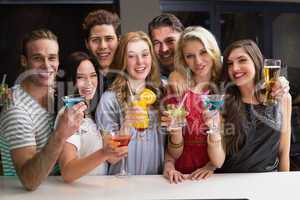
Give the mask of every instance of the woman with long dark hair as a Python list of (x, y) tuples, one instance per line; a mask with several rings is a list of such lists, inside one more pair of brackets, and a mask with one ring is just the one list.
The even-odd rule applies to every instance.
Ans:
[[(71, 182), (85, 175), (107, 175), (107, 164), (106, 162), (113, 158), (115, 159), (126, 155), (127, 151), (127, 147), (123, 147), (115, 148), (109, 145), (103, 145), (102, 138), (97, 128), (94, 118), (95, 111), (88, 109), (92, 113), (86, 113), (85, 117), (82, 122), (78, 131), (73, 135), (67, 139), (62, 153), (60, 157), (59, 162), (63, 179), (67, 182)], [(69, 57), (67, 65), (67, 76), (71, 82), (75, 85), (75, 94), (78, 94), (84, 98), (89, 109), (91, 101), (93, 99), (98, 87), (99, 77), (99, 73), (89, 56), (82, 52), (74, 52)], [(64, 107), (62, 110), (69, 109)], [(58, 118), (61, 116), (58, 113)]]
[(225, 110), (225, 125), (224, 140), (226, 148), (226, 160), (219, 172), (252, 172), (285, 171), (289, 171), (289, 157), (291, 126), (291, 96), (287, 93), (279, 99), (277, 104), (265, 106), (262, 102), (264, 92), (257, 86), (263, 82), (263, 56), (256, 43), (250, 40), (239, 40), (228, 46), (224, 52), (223, 67), (222, 73), (224, 82), (227, 87), (226, 91)]

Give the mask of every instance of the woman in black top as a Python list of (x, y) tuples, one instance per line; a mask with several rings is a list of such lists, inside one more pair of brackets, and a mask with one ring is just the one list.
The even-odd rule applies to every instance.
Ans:
[(270, 106), (266, 106), (262, 104), (262, 99), (263, 95), (262, 90), (257, 89), (258, 84), (263, 82), (263, 77), (262, 73), (263, 67), (263, 57), (257, 45), (252, 40), (241, 40), (233, 43), (225, 50), (223, 64), (223, 73), (227, 96), (226, 95), (224, 119), (225, 118), (224, 145), (226, 149), (226, 160), (219, 172), (227, 172), (231, 173), (246, 172), (289, 171), (289, 165), (290, 134), (291, 130), (290, 124), (291, 118), (291, 96), (285, 93), (278, 103)]

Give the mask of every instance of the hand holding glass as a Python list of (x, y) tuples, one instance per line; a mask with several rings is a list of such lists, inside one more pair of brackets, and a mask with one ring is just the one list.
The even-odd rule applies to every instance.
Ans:
[[(207, 111), (219, 111), (223, 108), (224, 104), (224, 99), (225, 95), (221, 95), (215, 94), (213, 95), (201, 95), (201, 97), (203, 101), (205, 108), (209, 110)], [(212, 130), (210, 130), (206, 133), (211, 133), (213, 131), (217, 130), (218, 127), (217, 126), (215, 123), (214, 119), (213, 121)]]
[[(138, 119), (136, 121), (132, 121), (131, 126), (135, 128), (137, 130), (141, 132), (148, 128), (149, 128), (149, 113), (148, 115), (149, 106), (153, 104), (156, 100), (156, 96), (154, 92), (149, 89), (145, 88), (139, 95), (133, 95), (133, 94), (130, 88), (131, 93), (129, 105), (134, 108), (137, 112), (132, 112), (131, 115), (133, 115), (129, 118), (134, 118)], [(140, 112), (138, 112), (139, 109)]]
[(263, 104), (267, 105), (271, 105), (276, 103), (276, 99), (271, 95), (272, 89), (280, 74), (281, 62), (281, 60), (275, 59), (265, 59), (264, 62), (264, 67), (263, 72), (264, 76), (265, 92), (265, 96), (263, 100)]
[(73, 95), (64, 96), (62, 99), (64, 104), (67, 108), (69, 108), (81, 102), (85, 102), (85, 97), (82, 96), (78, 94), (75, 94)]
[(173, 104), (169, 104), (166, 106), (167, 112), (172, 119), (170, 126), (168, 128), (170, 131), (175, 130), (181, 129), (182, 127), (186, 126), (187, 122), (186, 119), (186, 115), (187, 117), (188, 113), (183, 106), (179, 107), (178, 105)]
[[(128, 131), (119, 131), (115, 132), (109, 131), (102, 131), (102, 135), (105, 147), (106, 146), (111, 146), (109, 147), (113, 149), (115, 148), (128, 146), (129, 143), (131, 139), (131, 136)], [(118, 176), (128, 176), (128, 175), (125, 164), (125, 157), (122, 157), (121, 164), (121, 166), (120, 173), (116, 175)]]

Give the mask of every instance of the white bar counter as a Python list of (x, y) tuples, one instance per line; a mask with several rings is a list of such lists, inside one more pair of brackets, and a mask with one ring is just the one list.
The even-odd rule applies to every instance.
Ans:
[(274, 172), (270, 173), (258, 173), (236, 174), (215, 174), (207, 180), (193, 181), (189, 180), (179, 184), (170, 184), (166, 179), (159, 175), (155, 176), (150, 175), (146, 176), (132, 176), (124, 178), (120, 178), (113, 176), (87, 176), (82, 178), (71, 184), (67, 184), (63, 182), (61, 177), (48, 177), (36, 191), (30, 192), (26, 191), (21, 185), (17, 177), (0, 177), (0, 199), (3, 200), (68, 200), (98, 200), (103, 199), (107, 200), (114, 199), (118, 200), (163, 199), (215, 199), (246, 198), (252, 200), (287, 200), (300, 199), (300, 172)]

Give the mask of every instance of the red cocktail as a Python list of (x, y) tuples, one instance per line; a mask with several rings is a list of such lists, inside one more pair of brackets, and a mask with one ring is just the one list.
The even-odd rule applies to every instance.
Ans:
[(117, 142), (119, 143), (118, 147), (128, 146), (129, 143), (131, 138), (131, 135), (114, 135), (114, 137), (113, 135), (111, 139), (113, 142)]

